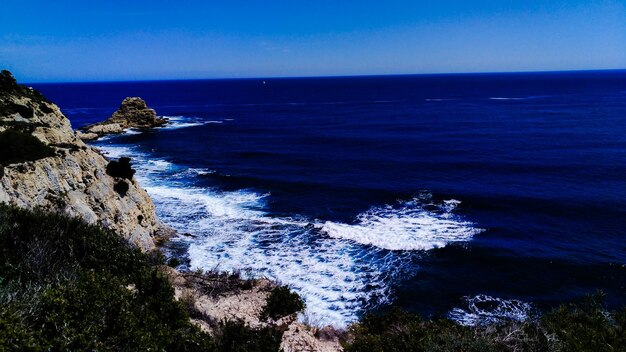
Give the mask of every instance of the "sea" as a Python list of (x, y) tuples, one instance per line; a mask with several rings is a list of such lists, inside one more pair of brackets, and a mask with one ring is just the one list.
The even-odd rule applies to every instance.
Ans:
[(183, 270), (226, 270), (248, 277), (267, 277), (288, 286), (305, 298), (307, 309), (299, 318), (313, 325), (345, 327), (367, 313), (398, 307), (427, 316), (445, 316), (467, 326), (498, 320), (526, 320), (558, 304), (602, 292), (609, 307), (626, 305), (626, 71), (600, 71), (301, 78), (217, 79), (206, 80), (31, 84), (59, 106), (76, 129), (109, 117), (125, 97), (140, 96), (171, 124), (151, 130), (132, 130), (91, 143), (112, 159), (131, 156), (137, 179), (154, 200), (159, 217), (180, 232), (165, 248), (167, 255), (180, 258)]

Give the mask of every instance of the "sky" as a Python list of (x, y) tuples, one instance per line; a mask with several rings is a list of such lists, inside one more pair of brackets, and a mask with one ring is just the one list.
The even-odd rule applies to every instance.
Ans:
[(18, 79), (25, 82), (95, 81), (171, 79), (315, 76), (398, 74), (615, 69), (626, 69), (626, 0), (580, 1), (537, 0), (419, 1), (390, 0), (332, 1), (321, 0), (259, 1), (127, 1), (3, 0), (0, 15), (0, 68), (11, 70)]

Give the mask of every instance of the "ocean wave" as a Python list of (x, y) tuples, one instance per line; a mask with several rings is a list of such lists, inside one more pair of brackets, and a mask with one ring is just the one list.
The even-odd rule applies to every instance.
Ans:
[(490, 97), (489, 100), (524, 100), (527, 98), (510, 97)]
[[(106, 157), (110, 159), (114, 159), (135, 154), (135, 153), (131, 148), (126, 146), (112, 145), (103, 145), (100, 144), (96, 146)], [(100, 143), (103, 139), (99, 139)]]
[(460, 202), (453, 200), (435, 202), (429, 194), (423, 194), (411, 200), (375, 207), (357, 216), (354, 224), (344, 224), (297, 216), (276, 216), (268, 212), (267, 204), (272, 195), (245, 189), (228, 191), (212, 188), (192, 186), (188, 178), (214, 172), (210, 170), (185, 168), (167, 161), (154, 158), (132, 147), (107, 144), (99, 147), (111, 158), (126, 156), (131, 157), (137, 178), (153, 199), (160, 219), (182, 233), (193, 233), (194, 237), (181, 236), (173, 240), (187, 249), (190, 269), (217, 269), (227, 271), (244, 271), (286, 284), (303, 297), (307, 304), (306, 316), (322, 325), (344, 327), (357, 320), (363, 311), (392, 302), (394, 284), (416, 273), (415, 259), (423, 256), (423, 250), (442, 246), (455, 241), (469, 240), (478, 230), (452, 213)]
[(374, 207), (365, 212), (358, 215), (357, 220), (354, 224), (339, 223), (326, 221), (321, 228), (322, 232), (333, 238), (338, 238), (350, 240), (366, 245), (372, 245), (379, 248), (390, 250), (428, 250), (442, 247), (453, 242), (467, 241), (482, 230), (475, 228), (472, 223), (458, 219), (452, 212), (460, 202), (454, 199), (445, 201), (439, 205), (438, 210), (426, 210), (428, 206), (435, 205), (426, 197), (419, 197), (407, 202), (400, 202), (396, 205), (388, 205), (380, 207)]
[(142, 133), (142, 131), (136, 129), (130, 128), (128, 129), (127, 129), (122, 133), (125, 135), (137, 135)]
[(487, 295), (482, 294), (471, 297), (464, 297), (465, 305), (462, 309), (458, 307), (451, 310), (448, 314), (449, 318), (461, 325), (470, 326), (484, 325), (509, 321), (517, 321), (522, 322), (532, 317), (534, 310), (532, 304), (515, 299), (509, 300), (494, 297)]
[(536, 99), (548, 98), (552, 96), (546, 95), (534, 95), (536, 96), (516, 97), (493, 97), (487, 98), (490, 100), (513, 101), (527, 100)]
[[(150, 185), (145, 188), (153, 198), (162, 220), (179, 230), (195, 234), (198, 238), (188, 241), (188, 252), (191, 268), (214, 269), (229, 271), (248, 270), (258, 276), (263, 276), (287, 284), (304, 297), (307, 304), (307, 313), (322, 323), (343, 326), (357, 319), (359, 311), (366, 301), (371, 303), (387, 301), (390, 289), (384, 280), (387, 271), (358, 257), (358, 249), (346, 242), (321, 240), (307, 219), (269, 216), (264, 209), (269, 194), (261, 194), (247, 190), (228, 192), (203, 188), (175, 187), (168, 185)], [(373, 289), (367, 290), (369, 284)]]
[(199, 118), (182, 116), (162, 116), (168, 119), (169, 123), (160, 129), (167, 130), (172, 130), (200, 126), (208, 124), (221, 124), (225, 121), (219, 120), (204, 120)]

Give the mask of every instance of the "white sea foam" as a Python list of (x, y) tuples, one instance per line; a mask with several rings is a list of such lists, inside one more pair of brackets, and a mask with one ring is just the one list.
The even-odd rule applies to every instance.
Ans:
[(210, 188), (192, 187), (177, 175), (183, 178), (212, 171), (201, 169), (185, 169), (166, 161), (151, 158), (132, 147), (106, 145), (101, 147), (111, 158), (127, 156), (132, 158), (137, 178), (154, 200), (159, 218), (183, 233), (193, 233), (194, 237), (180, 237), (175, 240), (187, 245), (191, 269), (249, 270), (256, 276), (263, 276), (287, 284), (304, 298), (307, 304), (306, 316), (322, 325), (328, 324), (343, 327), (357, 319), (362, 311), (389, 302), (393, 297), (392, 286), (399, 280), (415, 273), (414, 259), (422, 255), (423, 250), (444, 246), (449, 243), (468, 240), (479, 231), (453, 213), (459, 201), (434, 202), (429, 195), (422, 195), (410, 201), (373, 208), (357, 216), (353, 224), (308, 219), (297, 215), (279, 217), (268, 213), (266, 205), (271, 195), (250, 190), (226, 191)]
[(199, 175), (205, 175), (214, 174), (215, 172), (216, 171), (204, 168), (190, 168), (186, 170), (189, 173)]
[(552, 97), (549, 95), (533, 95), (535, 96), (517, 97), (490, 97), (489, 100), (499, 100), (508, 101), (506, 100), (513, 101), (526, 100), (539, 99)]
[[(361, 263), (357, 256), (358, 249), (349, 243), (341, 241), (325, 241), (316, 237), (307, 219), (270, 217), (264, 211), (265, 201), (269, 195), (246, 191), (227, 192), (198, 188), (177, 188), (169, 186), (148, 186), (147, 189), (154, 199), (162, 219), (179, 230), (196, 234), (202, 237), (189, 242), (189, 253), (191, 268), (218, 269), (229, 271), (249, 269), (254, 273), (288, 284), (306, 299), (309, 314), (324, 324), (343, 326), (356, 319), (362, 301), (379, 298), (383, 301), (389, 293), (388, 288), (383, 281), (385, 273), (367, 263)], [(366, 293), (365, 287), (369, 284), (375, 288)], [(370, 270), (361, 270), (370, 265)]]
[[(319, 231), (327, 225), (320, 221), (312, 221), (299, 217), (274, 217), (266, 213), (265, 204), (270, 195), (244, 190), (229, 192), (200, 188), (176, 188), (169, 186), (147, 186), (148, 192), (152, 195), (163, 219), (168, 223), (181, 231), (193, 233), (201, 237), (190, 240), (188, 252), (191, 268), (218, 269), (229, 271), (248, 269), (252, 272), (287, 284), (304, 297), (307, 304), (307, 317), (320, 323), (343, 327), (357, 319), (362, 309), (389, 302), (392, 297), (391, 287), (394, 281), (406, 276), (407, 263), (420, 252), (406, 251), (392, 252), (379, 248), (368, 248), (359, 243), (343, 238), (329, 238)], [(431, 228), (436, 239), (424, 240), (421, 246), (412, 245), (410, 249), (426, 249), (444, 245), (455, 240), (470, 239), (469, 235), (454, 236), (451, 229), (444, 235)], [(399, 212), (398, 218), (409, 218), (424, 210), (415, 201), (403, 203), (400, 208), (389, 212)], [(454, 220), (445, 220), (441, 211), (441, 221), (446, 221), (448, 227), (454, 227)], [(421, 229), (421, 236), (428, 237), (426, 233), (430, 229)], [(413, 206), (417, 206), (418, 210), (408, 210)], [(376, 210), (376, 216), (385, 216)], [(409, 223), (401, 225), (408, 228)], [(357, 227), (361, 225), (344, 225)]]
[(505, 321), (524, 321), (530, 318), (534, 311), (533, 306), (529, 303), (514, 299), (510, 300), (502, 299), (482, 294), (471, 297), (464, 297), (465, 305), (462, 309), (458, 307), (453, 309), (448, 313), (448, 317), (461, 325), (470, 326), (497, 323)]
[(431, 102), (435, 102), (448, 101), (455, 100), (457, 99), (452, 99), (446, 98), (448, 99), (442, 98), (427, 98), (429, 99), (425, 99), (425, 101)]
[(442, 247), (452, 242), (467, 241), (482, 230), (477, 229), (469, 222), (456, 219), (451, 213), (460, 202), (456, 200), (445, 201), (440, 207), (440, 211), (425, 210), (423, 199), (416, 198), (409, 202), (402, 202), (397, 206), (374, 207), (367, 211), (358, 215), (357, 220), (354, 224), (339, 223), (328, 221), (323, 224), (321, 231), (331, 237), (345, 239), (368, 245), (390, 250), (427, 250)]
[(102, 151), (105, 156), (110, 159), (113, 159), (118, 158), (124, 156), (129, 156), (135, 153), (129, 148), (131, 147), (112, 145), (97, 145), (98, 149)]
[(161, 129), (170, 130), (193, 127), (200, 126), (208, 124), (221, 124), (225, 121), (217, 120), (203, 120), (199, 118), (192, 117), (178, 116), (163, 116), (168, 119), (169, 123)]
[(123, 134), (128, 135), (137, 135), (142, 133), (143, 132), (135, 129), (129, 128), (130, 129), (126, 129)]

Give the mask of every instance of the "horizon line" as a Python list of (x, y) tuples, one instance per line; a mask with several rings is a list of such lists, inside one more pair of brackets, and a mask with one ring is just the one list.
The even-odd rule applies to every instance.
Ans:
[(626, 68), (585, 69), (546, 70), (497, 71), (479, 71), (457, 72), (410, 73), (371, 74), (335, 75), (314, 75), (292, 76), (269, 76), (247, 77), (216, 77), (194, 78), (174, 78), (152, 79), (107, 80), (64, 81), (35, 81), (20, 83), (25, 85), (32, 84), (78, 84), (101, 83), (136, 83), (159, 82), (198, 81), (208, 81), (213, 80), (217, 81), (234, 80), (271, 80), (304, 79), (327, 78), (353, 78), (415, 76), (433, 76), (478, 75), (517, 74), (539, 74), (562, 73), (606, 72), (615, 71), (626, 71)]

